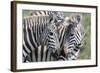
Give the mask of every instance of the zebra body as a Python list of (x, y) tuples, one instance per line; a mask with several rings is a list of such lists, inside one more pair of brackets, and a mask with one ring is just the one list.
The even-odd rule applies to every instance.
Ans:
[[(45, 61), (56, 60), (57, 54), (56, 52), (56, 54), (53, 53), (55, 53), (58, 48), (59, 50), (59, 41), (58, 41), (56, 32), (54, 22), (57, 22), (55, 15), (55, 12), (43, 11), (34, 11), (32, 15), (27, 17), (23, 18), (23, 62), (32, 62)], [(50, 56), (52, 55), (50, 54), (54, 54), (53, 56)], [(51, 57), (53, 58), (51, 60)]]

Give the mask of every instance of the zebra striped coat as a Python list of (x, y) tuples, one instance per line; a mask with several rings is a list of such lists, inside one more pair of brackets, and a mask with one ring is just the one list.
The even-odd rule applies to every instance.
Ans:
[(61, 36), (59, 38), (60, 43), (60, 47), (62, 51), (60, 55), (61, 55), (61, 58), (63, 55), (64, 59), (65, 60), (73, 60), (77, 59), (80, 51), (80, 47), (83, 47), (80, 45), (84, 45), (82, 43), (84, 37), (84, 33), (83, 30), (80, 30), (84, 28), (83, 27), (81, 23), (81, 19), (80, 15), (74, 15), (74, 16), (70, 18), (66, 18), (68, 19), (64, 21), (66, 21), (63, 25), (63, 26), (60, 30), (60, 34)]
[(60, 48), (59, 46), (59, 42), (57, 32), (56, 34), (57, 30), (56, 32), (55, 27), (56, 29), (54, 21), (55, 22), (57, 22), (58, 19), (57, 20), (56, 15), (58, 18), (57, 14), (57, 12), (41, 11), (37, 11), (35, 12), (34, 12), (31, 16), (23, 18), (23, 62), (31, 62), (40, 61), (44, 61), (57, 60), (57, 57), (58, 55), (56, 50)]
[(43, 61), (47, 61), (64, 60), (72, 60), (77, 59), (79, 51), (80, 51), (80, 49), (79, 47), (83, 38), (83, 35), (80, 33), (83, 32), (78, 29), (82, 28), (79, 26), (81, 25), (80, 22), (80, 17), (78, 16), (72, 17), (74, 18), (69, 18), (66, 20), (63, 21), (66, 23), (61, 23), (63, 22), (62, 18), (62, 16), (63, 18), (62, 13), (60, 17), (60, 13), (50, 12), (46, 11), (48, 12), (42, 11), (35, 11), (37, 12), (33, 12), (33, 14), (30, 14), (32, 15), (23, 19), (23, 39), (24, 37), (23, 42), (23, 62), (28, 62)]

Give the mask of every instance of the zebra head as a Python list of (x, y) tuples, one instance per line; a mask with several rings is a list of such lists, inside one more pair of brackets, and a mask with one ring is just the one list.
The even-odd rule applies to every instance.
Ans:
[(46, 45), (48, 50), (50, 51), (48, 52), (51, 52), (53, 57), (57, 58), (59, 53), (58, 50), (59, 52), (60, 46), (58, 36), (57, 29), (56, 25), (52, 24), (49, 24), (46, 28), (44, 32), (43, 33), (43, 42), (45, 42), (45, 46)]
[(52, 13), (51, 17), (53, 20), (52, 24), (53, 23), (55, 23), (56, 26), (59, 26), (62, 22), (63, 24), (64, 19), (64, 15), (63, 12), (52, 11), (54, 12)]
[[(51, 46), (53, 46), (52, 49), (57, 50), (59, 48), (60, 48), (59, 42), (58, 35), (57, 27), (53, 24), (50, 24), (47, 28), (47, 37), (48, 43), (51, 43), (50, 47)], [(50, 41), (52, 42), (49, 42)]]
[(68, 24), (73, 26), (71, 27), (77, 27), (79, 23), (80, 25), (82, 18), (83, 17), (79, 14), (72, 14), (70, 17), (68, 22), (70, 23)]
[(63, 51), (64, 49), (64, 55), (65, 53), (64, 57), (68, 60), (72, 60), (77, 59), (80, 49), (81, 48), (80, 45), (82, 45), (82, 40), (84, 36), (82, 33), (84, 30), (81, 30), (83, 27), (81, 23), (81, 19), (82, 19), (80, 15), (71, 15), (71, 17), (66, 17), (65, 21), (64, 21), (63, 25), (65, 29), (64, 33), (64, 35), (65, 33), (63, 42), (64, 44), (60, 46), (64, 46)]

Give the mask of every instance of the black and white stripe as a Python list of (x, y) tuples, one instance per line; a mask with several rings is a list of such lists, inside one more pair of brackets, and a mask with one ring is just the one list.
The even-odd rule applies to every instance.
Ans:
[[(45, 11), (35, 11), (31, 13), (34, 13), (30, 15), (32, 16), (30, 16), (23, 18), (23, 62), (27, 62), (44, 61), (56, 60), (57, 54), (54, 54), (53, 56), (50, 55), (52, 54), (56, 52), (56, 51), (59, 47), (59, 41), (57, 40), (57, 36), (55, 28), (53, 30), (53, 27), (55, 27), (54, 24), (56, 21), (57, 23), (58, 18), (57, 19), (56, 16), (59, 17), (57, 16), (57, 12)], [(59, 20), (61, 20), (60, 17)], [(52, 56), (53, 58), (51, 58)]]
[(77, 58), (79, 54), (80, 49), (80, 45), (82, 45), (82, 40), (84, 36), (83, 32), (82, 34), (83, 31), (81, 31), (82, 27), (81, 25), (82, 25), (80, 22), (80, 20), (79, 15), (77, 18), (76, 16), (72, 18), (70, 20), (70, 17), (67, 21), (67, 23), (63, 23), (65, 24), (60, 28), (59, 36), (60, 35), (59, 39), (61, 51), (61, 55), (60, 53), (62, 59), (65, 60), (73, 60), (77, 59)]
[(57, 32), (57, 28), (55, 24), (56, 23), (52, 23), (48, 26), (47, 27), (44, 32), (43, 34), (45, 35), (43, 39), (43, 41), (45, 41), (46, 46), (47, 44), (47, 49), (48, 55), (47, 53), (48, 58), (47, 56), (47, 62), (49, 60), (53, 60), (53, 61), (58, 59), (58, 50), (60, 49), (60, 45)]
[(68, 18), (67, 21), (67, 22), (62, 24), (63, 21), (65, 21), (67, 20), (63, 20), (64, 18), (62, 17), (64, 17), (62, 13), (61, 12), (45, 11), (36, 11), (32, 12), (31, 16), (27, 17), (26, 16), (23, 20), (23, 62), (24, 62), (47, 61), (64, 60), (72, 60), (77, 59), (79, 51), (80, 51), (80, 47), (83, 37), (82, 31), (80, 31), (81, 27), (80, 25), (81, 25), (80, 21), (80, 19), (81, 21), (80, 16), (76, 16), (72, 18)]

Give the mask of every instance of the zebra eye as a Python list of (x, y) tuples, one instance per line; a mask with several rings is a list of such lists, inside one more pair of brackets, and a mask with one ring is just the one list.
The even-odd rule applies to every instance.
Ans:
[(51, 33), (50, 31), (50, 35), (53, 35), (52, 31)]

